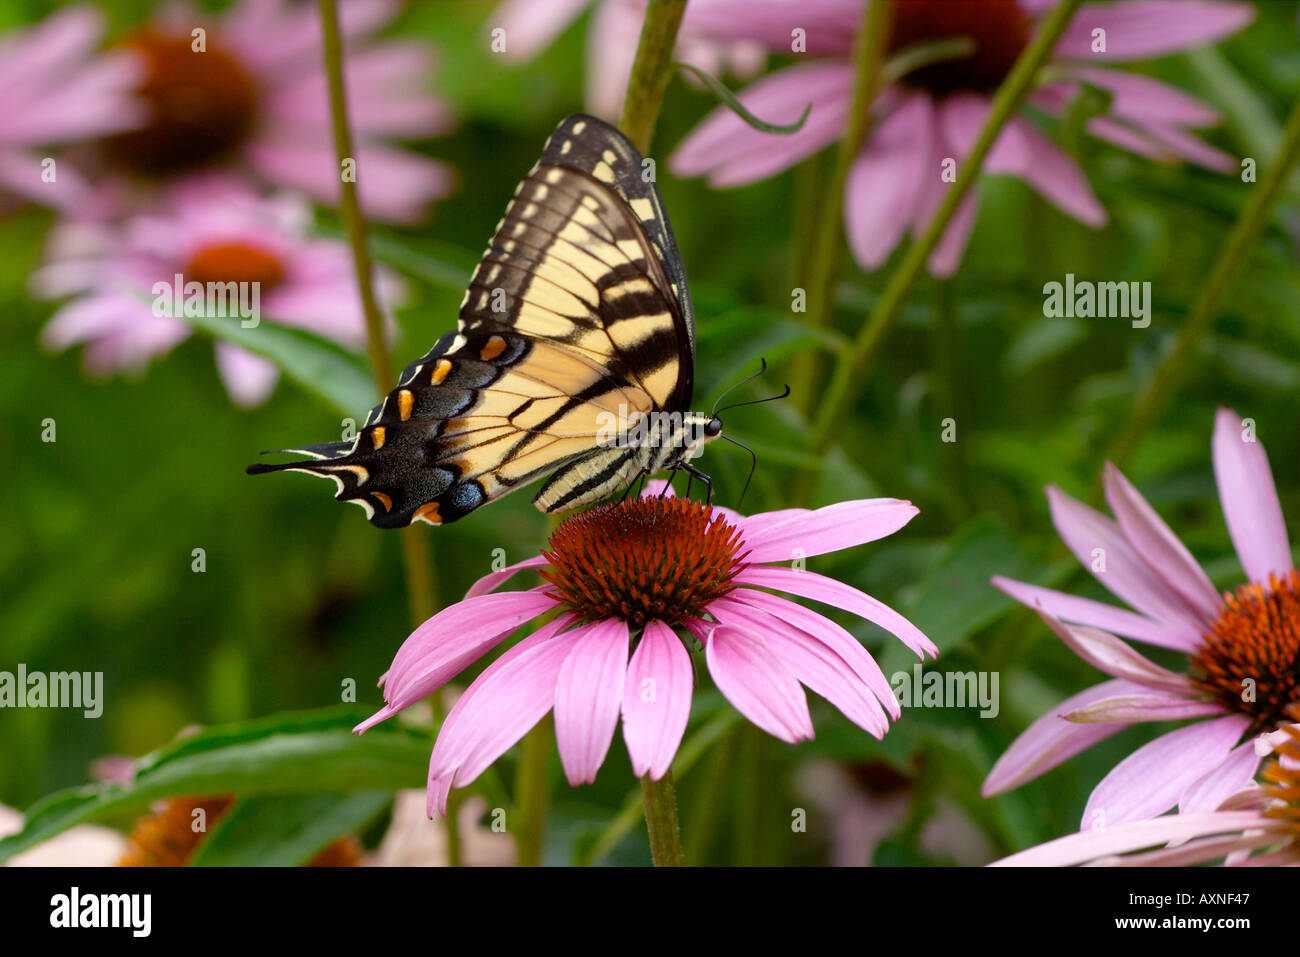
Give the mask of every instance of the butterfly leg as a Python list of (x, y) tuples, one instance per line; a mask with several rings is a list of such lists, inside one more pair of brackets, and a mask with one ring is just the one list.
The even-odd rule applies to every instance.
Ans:
[(706, 504), (712, 505), (713, 485), (710, 477), (693, 466), (689, 464), (683, 463), (682, 467), (690, 477), (701, 480), (706, 485)]

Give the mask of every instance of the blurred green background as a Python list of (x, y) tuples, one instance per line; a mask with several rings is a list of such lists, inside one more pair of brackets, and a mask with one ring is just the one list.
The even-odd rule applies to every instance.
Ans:
[[(940, 645), (939, 670), (1000, 672), (1001, 714), (985, 721), (975, 709), (909, 710), (879, 744), (812, 695), (817, 739), (793, 748), (748, 728), (709, 751), (678, 789), (684, 829), (707, 829), (702, 861), (819, 863), (828, 859), (826, 815), (810, 809), (809, 834), (791, 833), (790, 808), (810, 805), (800, 782), (815, 760), (891, 768), (906, 779), (907, 809), (876, 853), (877, 863), (951, 863), (955, 855), (923, 838), (930, 820), (957, 812), (991, 857), (1076, 829), (1088, 792), (1115, 762), (1160, 728), (1132, 728), (1010, 795), (984, 802), (977, 789), (994, 760), (1030, 721), (1065, 697), (1101, 680), (1030, 613), (986, 585), (995, 572), (1108, 598), (1056, 541), (1041, 488), (1049, 482), (1088, 497), (1137, 389), (1182, 323), (1250, 187), (1190, 166), (1158, 166), (1083, 136), (1071, 144), (1111, 221), (1094, 231), (1057, 212), (1017, 180), (986, 179), (977, 226), (960, 272), (951, 280), (922, 279), (817, 483), (817, 504), (877, 493), (913, 500), (922, 514), (887, 540), (810, 563), (905, 611)], [(305, 478), (251, 479), (243, 470), (263, 450), (335, 435), (341, 416), (286, 380), (260, 409), (235, 408), (216, 377), (209, 340), (197, 335), (136, 378), (87, 379), (76, 351), (48, 355), (37, 339), (54, 306), (28, 298), (27, 283), (53, 215), (30, 206), (0, 221), (0, 502), (0, 667), (105, 672), (106, 708), (98, 721), (57, 708), (0, 712), (0, 802), (22, 808), (52, 790), (88, 781), (90, 761), (105, 754), (143, 755), (183, 729), (338, 703), (341, 681), (355, 678), (361, 705), (379, 705), (374, 683), (409, 630), (398, 539), (331, 501), (326, 485)], [(418, 147), (456, 167), (460, 185), (418, 229), (373, 228), (376, 257), (407, 277), (412, 299), (400, 313), (399, 368), (453, 325), (464, 283), (514, 188), (558, 119), (582, 108), (585, 17), (533, 62), (515, 66), (489, 53), (483, 34), (492, 4), (444, 1), (411, 4), (388, 33), (426, 39), (439, 49), (437, 91), (460, 115), (455, 131)], [(1216, 496), (1208, 448), (1216, 405), (1255, 419), (1271, 460), (1286, 516), (1300, 515), (1300, 184), (1294, 184), (1234, 283), (1190, 378), (1126, 471), (1223, 588), (1240, 580)], [(818, 345), (790, 311), (791, 288), (807, 285), (793, 262), (794, 235), (808, 223), (805, 186), (825, 181), (830, 157), (824, 153), (798, 169), (749, 187), (722, 191), (672, 177), (661, 161), (659, 183), (692, 282), (699, 330), (698, 408), (765, 358), (775, 367), (753, 396), (778, 389), (793, 355)], [(1231, 154), (1266, 159), (1300, 86), (1296, 4), (1260, 3), (1255, 24), (1213, 49), (1136, 66), (1218, 106), (1226, 120), (1205, 137)], [(509, 562), (537, 553), (546, 521), (519, 494), (448, 528), (429, 529), (443, 603), (457, 598), (503, 548)], [(784, 507), (808, 431), (793, 402), (749, 408), (728, 417), (728, 432), (758, 450), (760, 465), (744, 511)], [(553, 765), (548, 859), (562, 861), (613, 818), (635, 783), (618, 740), (595, 786), (570, 790)], [(1042, 285), (1065, 276), (1152, 282), (1154, 322), (1143, 331), (1121, 320), (1044, 318)], [(882, 290), (892, 263), (868, 276), (843, 257), (833, 326), (851, 335)], [(665, 156), (715, 103), (677, 79), (670, 86), (651, 155)], [(706, 460), (723, 504), (735, 504), (749, 461), (738, 449), (713, 445)], [(879, 656), (887, 675), (913, 662), (897, 642), (842, 616)], [(734, 789), (722, 820), (700, 823), (692, 811), (716, 787)], [(104, 3), (117, 33), (150, 15), (150, 3)], [(39, 19), (54, 4), (6, 3), (0, 29)], [(623, 839), (607, 860), (647, 861), (643, 836)], [(957, 418), (958, 442), (940, 442), (941, 419)], [(58, 420), (58, 442), (39, 441), (44, 418)], [(207, 572), (191, 572), (191, 549), (206, 549)], [(338, 234), (338, 221), (322, 209), (322, 229)], [(696, 710), (721, 707), (707, 692)]]

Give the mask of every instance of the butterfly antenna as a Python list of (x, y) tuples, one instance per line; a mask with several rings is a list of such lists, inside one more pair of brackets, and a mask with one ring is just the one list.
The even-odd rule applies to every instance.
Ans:
[(739, 509), (754, 475), (757, 464), (757, 457), (755, 452), (749, 447), (725, 434), (718, 436), (750, 453), (751, 459), (751, 466), (744, 486), (741, 495), (737, 501), (736, 508)]
[(760, 357), (760, 369), (744, 379), (725, 390), (718, 398), (715, 402), (713, 409), (710, 414), (711, 416), (715, 415), (722, 400), (733, 391), (743, 385), (764, 374), (766, 370), (766, 363), (765, 358)]
[(735, 403), (717, 410), (711, 414), (716, 414), (740, 407), (780, 400), (788, 397), (791, 393), (791, 387), (787, 384), (784, 388), (783, 392), (778, 394), (759, 399), (749, 400), (742, 402)]

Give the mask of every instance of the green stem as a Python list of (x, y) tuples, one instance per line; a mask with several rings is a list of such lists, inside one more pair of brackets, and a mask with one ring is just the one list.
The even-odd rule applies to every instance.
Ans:
[[(879, 89), (881, 65), (892, 28), (893, 0), (871, 0), (864, 8), (855, 43), (853, 92), (844, 130), (838, 144), (832, 174), (812, 242), (809, 272), (807, 306), (804, 322), (815, 327), (824, 326), (829, 320), (833, 296), (834, 278), (839, 259), (843, 221), (843, 197), (848, 174), (868, 135), (872, 124), (871, 105)], [(819, 364), (817, 354), (809, 351), (797, 357), (791, 371), (792, 393), (802, 408), (810, 410)]]
[(553, 745), (552, 722), (545, 718), (524, 737), (522, 757), (516, 772), (515, 790), (518, 813), (522, 820), (517, 839), (517, 862), (519, 866), (538, 867), (542, 862), (547, 804), (548, 769)]
[[(1062, 0), (1043, 21), (1036, 35), (1023, 52), (993, 98), (986, 123), (922, 238), (910, 247), (858, 335), (838, 363), (814, 421), (813, 452), (825, 453), (838, 435), (843, 418), (867, 378), (866, 373), (902, 311), (903, 305), (956, 211), (976, 182), (982, 164), (1005, 125), (1011, 120), (1034, 85), (1039, 69), (1048, 61), (1055, 46), (1077, 10), (1080, 0)], [(810, 488), (814, 476), (804, 476), (803, 485)]]
[(1119, 438), (1112, 447), (1109, 459), (1122, 467), (1134, 452), (1144, 434), (1154, 425), (1185, 376), (1202, 341), (1209, 331), (1217, 309), (1249, 247), (1267, 225), (1273, 205), (1283, 191), (1300, 155), (1300, 101), (1296, 102), (1287, 122), (1280, 151), (1254, 189), (1229, 234), (1190, 314), (1179, 332), (1173, 348), (1164, 356), (1145, 389), (1135, 403), (1133, 412)]
[[(344, 85), (343, 52), (335, 0), (318, 0), (322, 27), (324, 61), (328, 82), (333, 138), (340, 171), (340, 208), (352, 254), (364, 314), (371, 367), (379, 394), (383, 395), (393, 386), (394, 374), (384, 330), (383, 317), (374, 292), (373, 265), (368, 248), (366, 224), (360, 206), (354, 177), (342, 177), (343, 166), (350, 159), (355, 160)], [(418, 528), (410, 526), (401, 533), (410, 619), (417, 626), (432, 616), (437, 606), (435, 579), (427, 540)], [(459, 836), (456, 828), (454, 811), (449, 805), (449, 814), (446, 822), (450, 865), (458, 864)], [(436, 694), (430, 698), (436, 725), (442, 718), (441, 702)]]
[(640, 779), (650, 849), (655, 867), (684, 867), (684, 861), (672, 774), (671, 770), (657, 781), (652, 781), (648, 774)]
[(624, 102), (620, 128), (643, 155), (648, 151), (660, 111), (665, 90), (673, 72), (673, 52), (679, 27), (686, 8), (686, 0), (650, 0), (647, 9)]

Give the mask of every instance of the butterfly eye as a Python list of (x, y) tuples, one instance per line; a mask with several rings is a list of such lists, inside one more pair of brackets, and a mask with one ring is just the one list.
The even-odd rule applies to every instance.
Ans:
[(715, 416), (705, 425), (704, 430), (705, 435), (709, 437), (715, 437), (721, 434), (723, 426), (721, 420)]

